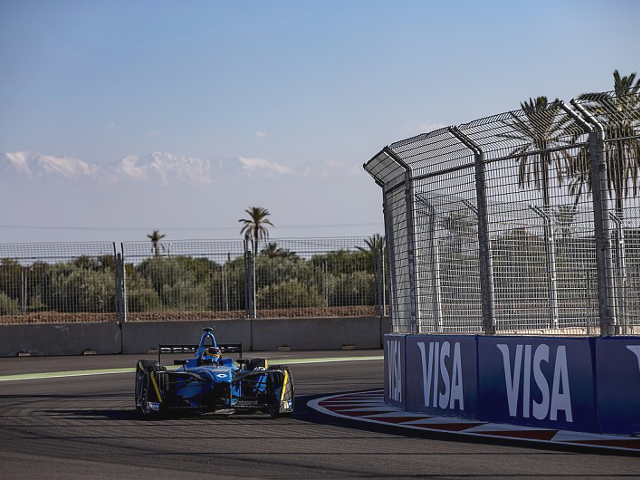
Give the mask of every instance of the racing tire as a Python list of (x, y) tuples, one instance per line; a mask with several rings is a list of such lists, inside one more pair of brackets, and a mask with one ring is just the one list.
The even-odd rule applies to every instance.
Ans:
[(273, 400), (273, 404), (266, 409), (266, 412), (273, 418), (285, 415), (289, 415), (293, 413), (294, 409), (294, 389), (292, 376), (289, 367), (285, 365), (273, 365), (268, 368), (269, 371), (280, 371), (284, 374), (282, 378), (278, 380), (283, 384), (273, 386), (273, 394), (275, 397)]
[(143, 419), (155, 418), (160, 416), (160, 411), (151, 409), (149, 395), (157, 395), (154, 391), (152, 376), (154, 372), (167, 370), (163, 367), (159, 366), (158, 361), (140, 360), (137, 365), (136, 372), (135, 397), (136, 409)]

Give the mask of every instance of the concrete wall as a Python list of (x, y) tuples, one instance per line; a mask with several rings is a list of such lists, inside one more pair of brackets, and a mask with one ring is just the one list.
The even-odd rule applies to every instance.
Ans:
[(16, 356), (20, 353), (28, 353), (32, 355), (80, 355), (87, 351), (92, 351), (98, 354), (113, 354), (121, 352), (121, 331), (117, 322), (105, 322), (103, 323), (89, 323), (41, 325), (0, 325), (0, 357)]
[(253, 321), (253, 350), (273, 350), (282, 346), (289, 346), (293, 350), (322, 350), (341, 349), (343, 345), (353, 345), (358, 349), (374, 349), (381, 348), (383, 335), (381, 325), (381, 320), (377, 317), (369, 317), (365, 318), (298, 319), (293, 321), (288, 319), (261, 319)]
[(0, 325), (0, 357), (16, 356), (21, 352), (37, 355), (79, 355), (88, 350), (101, 354), (123, 353), (127, 354), (146, 353), (151, 349), (157, 348), (158, 344), (191, 344), (199, 342), (202, 326), (214, 326), (217, 340), (221, 343), (243, 343), (244, 350), (274, 350), (282, 346), (288, 346), (293, 350), (322, 350), (341, 349), (343, 345), (353, 345), (358, 349), (373, 349), (382, 348), (383, 336), (391, 331), (390, 317), (360, 317), (355, 318), (301, 319), (267, 319), (251, 320), (247, 319), (206, 321), (168, 322), (131, 322), (120, 325), (114, 322), (79, 324), (31, 325)]
[(151, 349), (157, 348), (159, 343), (168, 344), (198, 344), (202, 332), (201, 328), (211, 326), (215, 328), (214, 333), (219, 343), (243, 343), (243, 348), (249, 351), (251, 326), (251, 321), (247, 319), (232, 320), (163, 322), (130, 322), (122, 324), (123, 345), (122, 354), (146, 353)]

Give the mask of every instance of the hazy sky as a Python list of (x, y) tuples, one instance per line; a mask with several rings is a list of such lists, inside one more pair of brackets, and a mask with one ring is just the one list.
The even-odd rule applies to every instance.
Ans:
[(257, 158), (288, 166), (319, 159), (360, 165), (389, 143), (415, 134), (517, 108), (521, 101), (540, 95), (567, 100), (583, 92), (611, 90), (613, 69), (625, 74), (640, 70), (640, 1), (632, 0), (453, 1), (284, 1), (0, 0), (0, 152), (29, 151), (58, 156), (70, 156), (93, 162), (113, 162), (125, 156), (161, 151), (206, 159)]

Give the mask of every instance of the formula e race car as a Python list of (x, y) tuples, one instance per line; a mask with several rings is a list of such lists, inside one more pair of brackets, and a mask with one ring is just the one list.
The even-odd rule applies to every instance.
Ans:
[[(212, 328), (206, 327), (198, 345), (159, 345), (158, 354), (158, 361), (142, 360), (137, 361), (135, 387), (135, 400), (136, 408), (143, 417), (151, 417), (183, 410), (225, 413), (260, 411), (275, 416), (292, 413), (294, 406), (294, 393), (292, 377), (288, 367), (284, 365), (268, 365), (266, 358), (242, 359), (242, 344), (217, 344)], [(194, 357), (186, 360), (175, 360), (174, 364), (180, 366), (176, 369), (168, 369), (160, 364), (160, 355), (169, 353), (195, 353)], [(239, 352), (239, 359), (223, 358), (222, 353)]]

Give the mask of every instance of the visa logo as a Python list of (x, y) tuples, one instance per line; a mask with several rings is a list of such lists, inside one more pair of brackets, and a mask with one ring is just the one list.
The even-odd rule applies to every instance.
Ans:
[(387, 390), (389, 398), (393, 401), (402, 402), (402, 379), (401, 346), (400, 341), (387, 340), (387, 347), (386, 357), (387, 365)]
[[(464, 394), (462, 364), (460, 346), (460, 342), (454, 342), (453, 347), (453, 352), (451, 352), (451, 344), (448, 340), (443, 342), (429, 342), (429, 346), (424, 342), (417, 342), (421, 355), (423, 386), (423, 404), (427, 407), (431, 406), (443, 409), (455, 409), (457, 403), (457, 408), (464, 411)], [(452, 356), (451, 367), (447, 367), (446, 359)]]
[(639, 370), (640, 372), (640, 346), (636, 345), (628, 345), (626, 348), (632, 352), (636, 357), (638, 362)]
[[(561, 345), (556, 348), (553, 366), (553, 375), (550, 385), (542, 370), (543, 363), (549, 364), (551, 348), (545, 344), (540, 344), (534, 349), (532, 345), (516, 345), (514, 360), (511, 364), (509, 344), (496, 344), (502, 355), (509, 413), (513, 417), (517, 416), (518, 406), (522, 405), (522, 417), (527, 418), (533, 417), (539, 420), (548, 419), (554, 421), (558, 419), (559, 412), (563, 412), (567, 422), (573, 422), (572, 414), (571, 395), (567, 360), (566, 347)], [(532, 389), (534, 384), (538, 391), (532, 396)]]

